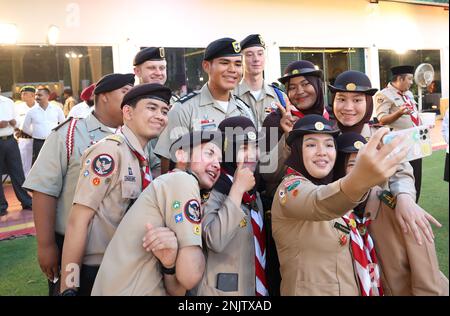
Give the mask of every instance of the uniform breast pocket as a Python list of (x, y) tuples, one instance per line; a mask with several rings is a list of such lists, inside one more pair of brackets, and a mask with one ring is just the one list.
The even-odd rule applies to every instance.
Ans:
[(217, 125), (214, 119), (194, 119), (193, 122), (193, 129), (194, 131), (211, 130), (215, 130), (217, 129)]
[(128, 179), (129, 181), (123, 180), (122, 185), (122, 198), (125, 199), (137, 199), (141, 191), (140, 185), (138, 184), (136, 179), (133, 180), (135, 181), (130, 181), (132, 179)]

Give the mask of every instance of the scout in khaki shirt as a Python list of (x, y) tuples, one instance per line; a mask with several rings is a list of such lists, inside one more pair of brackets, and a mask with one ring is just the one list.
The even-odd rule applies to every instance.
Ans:
[[(421, 296), (426, 295), (449, 295), (449, 280), (440, 272), (434, 243), (426, 242), (422, 245), (418, 245), (411, 234), (403, 234), (395, 217), (395, 211), (391, 208), (395, 202), (395, 199), (390, 199), (386, 191), (382, 192), (381, 188), (375, 187), (371, 191), (366, 203), (359, 205), (354, 210), (357, 227), (363, 240), (364, 250), (375, 253), (381, 266), (381, 285), (385, 295), (404, 296), (417, 295)], [(356, 133), (349, 132), (339, 136), (337, 140), (338, 154), (335, 168), (337, 179), (351, 171), (355, 163), (358, 152), (366, 141), (362, 136)], [(371, 241), (371, 237), (374, 237), (375, 244)], [(359, 251), (358, 246), (355, 251)]]
[(79, 295), (90, 295), (93, 283), (104, 253), (116, 229), (128, 208), (141, 192), (152, 181), (148, 160), (144, 153), (144, 149), (150, 139), (158, 136), (167, 123), (167, 115), (170, 96), (170, 89), (158, 84), (143, 84), (134, 87), (126, 93), (121, 104), (123, 115), (124, 125), (117, 134), (108, 137), (85, 151), (81, 160), (81, 169), (68, 223), (62, 259), (61, 293), (73, 295), (79, 287)]
[[(373, 103), (372, 96), (376, 93), (377, 89), (371, 87), (371, 83), (368, 77), (363, 73), (356, 71), (346, 71), (338, 75), (333, 85), (329, 85), (329, 88), (332, 93), (332, 99), (333, 111), (339, 128), (343, 133), (351, 131), (359, 133), (367, 139), (371, 138), (376, 126), (371, 124), (370, 120), (373, 108)], [(433, 242), (433, 235), (430, 223), (439, 226), (439, 223), (429, 214), (416, 204), (416, 190), (414, 184), (414, 176), (410, 163), (406, 162), (400, 164), (398, 169), (392, 177), (390, 177), (387, 185), (389, 190), (396, 198), (397, 203), (395, 209), (399, 223), (406, 234), (410, 229), (418, 243), (422, 243), (422, 239), (419, 230), (422, 230), (428, 241)]]
[(197, 295), (202, 296), (232, 295), (251, 296), (264, 296), (268, 295), (265, 267), (266, 267), (265, 234), (262, 205), (260, 198), (256, 191), (254, 174), (259, 157), (257, 144), (258, 140), (257, 129), (250, 120), (244, 117), (233, 117), (224, 119), (219, 125), (219, 129), (224, 135), (223, 162), (220, 177), (205, 205), (204, 217), (202, 223), (203, 229), (204, 249), (206, 260), (205, 274), (197, 290)]
[(201, 228), (202, 215), (200, 190), (210, 190), (219, 177), (220, 169), (222, 136), (219, 132), (199, 131), (186, 134), (176, 141), (171, 149), (178, 167), (185, 170), (177, 169), (154, 180), (142, 193), (124, 217), (107, 249), (93, 288), (92, 295), (183, 295), (200, 281), (204, 271), (205, 261), (202, 251)]
[(68, 217), (72, 204), (76, 186), (80, 171), (80, 157), (86, 149), (105, 137), (113, 133), (117, 127), (123, 124), (120, 106), (123, 96), (134, 85), (134, 76), (130, 74), (107, 74), (96, 83), (95, 102), (94, 111), (84, 119), (75, 119), (71, 118), (53, 130), (44, 144), (39, 156), (26, 179), (23, 187), (33, 192), (33, 211), (37, 242), (37, 256), (40, 267), (49, 280), (49, 295), (59, 294), (59, 283), (53, 283), (59, 278), (60, 272), (61, 256)]
[(406, 148), (402, 148), (394, 155), (393, 150), (400, 145), (401, 139), (395, 139), (396, 143), (377, 148), (383, 136), (388, 133), (388, 129), (381, 129), (374, 135), (369, 143), (361, 150), (361, 154), (352, 171), (345, 177), (333, 183), (333, 169), (336, 157), (335, 138), (339, 132), (332, 124), (321, 116), (312, 114), (297, 121), (287, 140), (293, 151), (287, 162), (288, 168), (286, 176), (278, 188), (272, 207), (272, 229), (279, 256), (282, 280), (281, 285), (281, 295), (362, 295), (360, 290), (353, 266), (353, 259), (349, 244), (349, 229), (343, 216), (355, 206), (365, 199), (367, 193), (371, 187), (384, 181), (395, 172), (397, 166), (407, 152)]
[(202, 67), (209, 77), (208, 81), (200, 90), (187, 95), (174, 105), (169, 113), (169, 122), (168, 126), (161, 135), (155, 148), (155, 153), (161, 157), (161, 174), (166, 173), (169, 168), (169, 149), (172, 142), (182, 135), (191, 131), (208, 130), (216, 130), (220, 122), (227, 117), (236, 116), (246, 116), (254, 121), (254, 116), (251, 109), (243, 102), (235, 97), (231, 92), (235, 89), (242, 77), (242, 59), (240, 43), (230, 38), (223, 38), (212, 42), (207, 47), (205, 51)]
[(277, 109), (275, 102), (284, 104), (286, 96), (276, 85), (270, 85), (264, 81), (265, 55), (265, 44), (260, 34), (253, 34), (248, 36), (240, 42), (244, 64), (244, 74), (243, 79), (233, 93), (250, 106), (255, 116), (257, 129), (260, 130), (265, 119), (268, 114)]
[[(376, 102), (376, 116), (381, 123), (395, 130), (405, 129), (421, 125), (419, 114), (413, 94), (409, 90), (413, 83), (414, 66), (397, 66), (391, 68), (392, 80), (385, 89), (381, 90), (374, 98)], [(422, 168), (422, 159), (417, 159), (409, 162), (414, 170), (415, 185), (416, 191), (416, 202), (419, 200), (421, 188)]]

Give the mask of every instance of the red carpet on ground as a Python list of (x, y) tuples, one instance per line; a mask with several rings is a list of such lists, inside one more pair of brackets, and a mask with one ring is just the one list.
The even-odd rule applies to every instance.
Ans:
[(18, 201), (10, 184), (3, 184), (5, 195), (9, 205), (8, 210), (8, 214), (0, 217), (0, 241), (10, 239), (28, 235), (35, 235), (35, 230), (33, 218), (33, 213), (29, 210), (22, 210), (20, 202)]

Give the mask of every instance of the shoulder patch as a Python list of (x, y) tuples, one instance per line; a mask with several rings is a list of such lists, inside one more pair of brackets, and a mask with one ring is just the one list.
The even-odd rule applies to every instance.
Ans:
[(74, 119), (73, 117), (70, 117), (63, 122), (58, 125), (54, 128), (51, 130), (56, 131), (66, 124)]
[(183, 103), (184, 103), (194, 97), (199, 94), (199, 91), (194, 91), (190, 93), (180, 98), (179, 98), (178, 102)]
[(97, 175), (103, 177), (105, 177), (109, 175), (114, 171), (115, 165), (114, 159), (108, 154), (104, 153), (95, 157), (92, 161), (92, 171)]
[(105, 137), (105, 140), (111, 140), (119, 143), (120, 144), (124, 142), (124, 137), (122, 135), (118, 134), (115, 134), (111, 135), (107, 135), (109, 136)]
[(190, 199), (192, 200), (187, 201), (184, 207), (184, 214), (187, 220), (192, 223), (195, 224), (199, 224), (201, 221), (201, 207), (199, 202), (195, 199)]

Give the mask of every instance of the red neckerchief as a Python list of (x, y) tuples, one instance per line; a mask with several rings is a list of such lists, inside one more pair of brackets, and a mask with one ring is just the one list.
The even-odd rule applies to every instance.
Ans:
[(142, 191), (151, 183), (151, 179), (149, 163), (147, 159), (138, 152), (136, 150), (132, 149), (133, 154), (134, 154), (139, 161), (142, 183)]
[(415, 126), (419, 126), (420, 124), (420, 119), (418, 114), (416, 110), (415, 111), (414, 103), (410, 100), (408, 96), (399, 91), (397, 91), (397, 94), (401, 96), (404, 102), (404, 104), (408, 109), (410, 112), (410, 114), (409, 114), (412, 121)]
[(284, 175), (293, 175), (302, 176), (299, 172), (290, 167), (288, 167), (286, 171), (286, 174)]
[(299, 118), (303, 118), (305, 116), (301, 111), (297, 110), (291, 110), (291, 114), (292, 114), (297, 117)]

